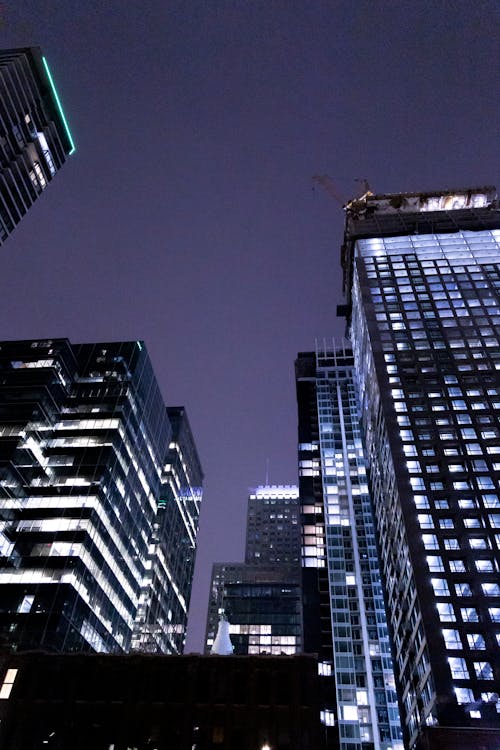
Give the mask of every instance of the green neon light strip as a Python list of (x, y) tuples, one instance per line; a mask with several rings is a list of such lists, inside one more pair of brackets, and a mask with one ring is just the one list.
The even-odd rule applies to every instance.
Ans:
[(43, 62), (52, 90), (66, 133), (70, 143), (71, 149), (69, 153), (70, 155), (74, 153), (76, 149), (62, 106), (59, 97), (47, 62), (45, 57), (41, 57)]

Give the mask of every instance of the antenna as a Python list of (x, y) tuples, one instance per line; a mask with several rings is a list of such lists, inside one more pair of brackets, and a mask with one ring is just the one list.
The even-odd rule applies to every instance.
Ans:
[(269, 458), (267, 458), (266, 461), (266, 466), (265, 481), (265, 485), (266, 487), (269, 486)]

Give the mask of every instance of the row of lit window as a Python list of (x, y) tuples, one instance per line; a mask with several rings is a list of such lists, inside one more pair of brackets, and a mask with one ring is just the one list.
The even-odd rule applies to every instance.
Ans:
[[(456, 608), (460, 616), (456, 614), (452, 603), (446, 602), (438, 602), (436, 605), (440, 621), (454, 623), (461, 621), (465, 623), (472, 623), (479, 622), (479, 614), (477, 608), (472, 606), (460, 607)], [(500, 623), (500, 607), (488, 607), (488, 613), (491, 621), (495, 623)]]
[[(432, 578), (431, 582), (435, 595), (441, 597), (450, 597), (450, 592), (449, 585), (447, 580), (443, 578)], [(454, 583), (454, 592), (457, 597), (472, 597), (477, 591), (473, 592), (471, 583), (466, 582)], [(497, 583), (481, 583), (480, 588), (483, 595), (489, 597), (500, 597), (500, 585)]]

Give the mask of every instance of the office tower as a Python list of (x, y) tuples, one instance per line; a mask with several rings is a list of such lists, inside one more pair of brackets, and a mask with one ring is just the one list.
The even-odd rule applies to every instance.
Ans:
[[(72, 345), (67, 339), (4, 342), (0, 343), (0, 637), (15, 650), (42, 648), (46, 650), (128, 652), (135, 624), (134, 646), (173, 653), (182, 651), (200, 497), (201, 470), (183, 410), (165, 408), (144, 344), (131, 342)], [(189, 558), (184, 570), (180, 558)], [(174, 533), (176, 550), (171, 550)]]
[(203, 475), (194, 440), (184, 407), (167, 407), (167, 416), (172, 430), (165, 467), (161, 493), (149, 551), (149, 563), (143, 586), (132, 641), (132, 648), (153, 653), (182, 653), (185, 641), (192, 580), (194, 572), (197, 533)]
[(297, 564), (300, 559), (300, 530), (298, 496), (298, 488), (294, 486), (282, 486), (264, 486), (258, 487), (250, 493), (248, 501), (245, 560), (247, 564), (257, 563), (261, 565), (279, 563)]
[(388, 612), (393, 635), (396, 673), (406, 747), (411, 748), (446, 737), (446, 727), (458, 727), (484, 742), (484, 747), (497, 747), (500, 722), (498, 695), (500, 684), (500, 432), (499, 425), (500, 403), (500, 212), (493, 187), (442, 192), (375, 195), (368, 193), (347, 205), (345, 237), (342, 252), (345, 291), (352, 310), (349, 323), (360, 395), (360, 405)]
[(47, 61), (39, 48), (23, 48), (0, 51), (0, 244), (2, 244), (65, 162), (67, 157), (76, 150)]
[(256, 487), (250, 494), (248, 504), (245, 563), (215, 563), (213, 567), (206, 633), (206, 650), (210, 651), (216, 635), (219, 617), (222, 611), (229, 621), (229, 631), (235, 654), (294, 654), (302, 651), (300, 569), (300, 533), (298, 487), (285, 485), (271, 486)]
[(377, 552), (374, 521), (371, 507), (360, 423), (353, 354), (348, 344), (336, 349), (333, 343), (328, 347), (324, 345), (315, 352), (300, 353), (296, 361), (296, 376), (299, 419), (299, 476), (302, 528), (302, 577), (304, 652), (318, 654), (320, 674), (332, 682), (331, 704), (323, 706), (322, 720), (330, 730), (333, 745), (343, 750), (374, 748), (381, 750), (402, 750), (401, 733), (389, 638)]

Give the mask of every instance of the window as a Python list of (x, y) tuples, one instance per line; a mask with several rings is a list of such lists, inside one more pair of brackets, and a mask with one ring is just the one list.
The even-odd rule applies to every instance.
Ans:
[(11, 668), (7, 670), (3, 683), (0, 688), (0, 699), (8, 699), (12, 690), (18, 671), (18, 669)]
[(492, 607), (488, 609), (490, 617), (490, 618), (493, 622), (497, 622), (500, 623), (500, 607)]
[(467, 636), (468, 645), (471, 650), (483, 650), (486, 648), (484, 638), (482, 634), (476, 633), (468, 633)]
[(466, 704), (474, 702), (474, 696), (473, 691), (469, 688), (456, 687), (455, 692), (457, 699), (458, 704)]
[(427, 556), (427, 563), (431, 572), (437, 572), (444, 571), (444, 565), (440, 556)]
[(483, 592), (485, 596), (489, 596), (496, 597), (500, 596), (500, 585), (497, 583), (483, 583), (481, 586)]
[(455, 584), (455, 589), (457, 596), (461, 597), (465, 597), (472, 596), (472, 591), (469, 583), (464, 582)]
[(436, 536), (431, 534), (423, 534), (422, 537), (425, 549), (429, 550), (434, 549), (438, 549), (439, 547), (438, 540)]
[(433, 587), (435, 595), (438, 596), (449, 596), (449, 591), (447, 582), (445, 579), (437, 578), (432, 578), (431, 583)]
[(418, 514), (418, 520), (421, 528), (432, 529), (434, 528), (434, 525), (432, 517), (430, 514)]
[(442, 622), (455, 622), (455, 617), (453, 607), (451, 603), (437, 603), (437, 607), (439, 618)]
[(458, 572), (466, 572), (466, 568), (464, 560), (460, 559), (454, 559), (456, 560), (451, 560), (449, 561), (450, 571), (455, 573)]
[(462, 643), (460, 637), (459, 631), (452, 629), (443, 629), (442, 633), (445, 641), (446, 649), (450, 650), (461, 649), (462, 647)]
[(466, 662), (463, 658), (455, 657), (449, 657), (448, 661), (453, 679), (469, 679), (469, 674), (467, 668)]
[(475, 672), (477, 679), (489, 680), (493, 680), (493, 670), (491, 665), (489, 662), (479, 661), (477, 662), (473, 662)]
[(477, 609), (473, 607), (465, 607), (460, 609), (460, 611), (463, 622), (478, 622), (479, 620)]
[(458, 539), (452, 537), (444, 540), (444, 545), (446, 550), (456, 550), (460, 548), (459, 545)]

